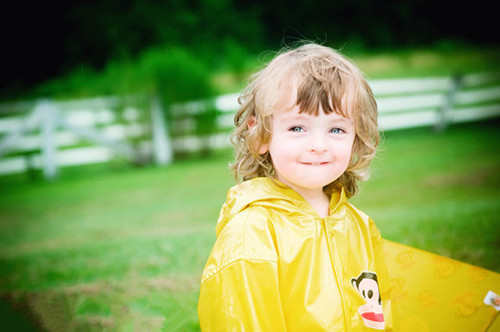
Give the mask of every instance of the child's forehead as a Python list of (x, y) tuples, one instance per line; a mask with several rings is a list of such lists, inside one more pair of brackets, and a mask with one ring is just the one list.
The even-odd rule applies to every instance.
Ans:
[(307, 120), (318, 117), (322, 115), (328, 120), (342, 121), (351, 122), (352, 120), (351, 118), (346, 116), (340, 112), (333, 111), (335, 112), (326, 113), (319, 104), (319, 109), (316, 111), (311, 110), (307, 111), (305, 110), (301, 110), (300, 105), (295, 104), (287, 107), (275, 109), (272, 113), (273, 118), (278, 119), (283, 121), (294, 120)]
[(299, 99), (299, 88), (296, 81), (294, 82), (290, 82), (277, 92), (275, 101), (269, 115), (279, 114), (282, 116), (291, 117), (295, 115), (314, 116), (318, 116), (322, 113), (334, 117), (351, 119), (351, 115), (349, 113), (334, 106), (334, 104), (340, 105), (344, 103), (340, 102), (334, 102), (331, 96), (328, 103), (331, 111), (329, 112), (325, 110), (320, 102), (310, 108), (306, 108), (301, 105)]
[(271, 109), (268, 109), (267, 116), (277, 111), (295, 111), (301, 113), (313, 114), (317, 115), (322, 112), (326, 114), (335, 113), (344, 117), (350, 118), (352, 117), (348, 109), (344, 99), (347, 97), (344, 91), (332, 88), (333, 82), (329, 81), (325, 82), (320, 82), (311, 75), (306, 75), (295, 70), (291, 70), (285, 74), (279, 77), (274, 93), (271, 93), (267, 96), (272, 96)]

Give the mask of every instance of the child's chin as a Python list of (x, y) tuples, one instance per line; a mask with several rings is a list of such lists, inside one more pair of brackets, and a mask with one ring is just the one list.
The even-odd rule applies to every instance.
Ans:
[(324, 177), (326, 178), (314, 179), (308, 182), (309, 186), (315, 188), (323, 188), (328, 185), (334, 182), (336, 179), (337, 178), (333, 179), (329, 177)]
[(318, 176), (318, 174), (303, 174), (297, 173), (292, 175), (287, 179), (290, 183), (298, 187), (310, 190), (321, 189), (335, 181), (338, 178), (333, 178), (330, 176)]
[(301, 187), (311, 189), (321, 189), (323, 188), (332, 182), (334, 181), (329, 182), (327, 181), (309, 181), (307, 182), (302, 182), (300, 185)]

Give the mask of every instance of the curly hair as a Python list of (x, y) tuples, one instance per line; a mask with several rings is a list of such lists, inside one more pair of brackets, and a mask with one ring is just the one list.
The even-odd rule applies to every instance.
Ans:
[(299, 106), (300, 112), (317, 115), (320, 107), (327, 114), (334, 112), (353, 120), (356, 134), (349, 164), (345, 172), (337, 179), (323, 188), (328, 195), (343, 187), (348, 197), (352, 197), (358, 190), (358, 181), (367, 179), (369, 175), (369, 166), (376, 153), (376, 148), (380, 140), (377, 123), (377, 105), (371, 89), (358, 68), (345, 57), (332, 48), (312, 43), (308, 43), (293, 49), (282, 49), (266, 66), (251, 77), (250, 82), (238, 98), (240, 106), (234, 118), (235, 129), (231, 136), (231, 141), (235, 148), (235, 160), (230, 166), (238, 183), (239, 182), (262, 176), (275, 177), (275, 172), (269, 152), (259, 154), (259, 147), (269, 142), (272, 134), (271, 122), (273, 111), (284, 107), (283, 102), (295, 96), (295, 105)]

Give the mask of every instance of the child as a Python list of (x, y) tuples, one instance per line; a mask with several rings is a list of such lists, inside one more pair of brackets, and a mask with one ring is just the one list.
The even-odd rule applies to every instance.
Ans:
[[(352, 63), (331, 48), (314, 44), (307, 44), (278, 55), (262, 70), (255, 75), (239, 100), (241, 106), (235, 117), (234, 144), (236, 148), (236, 159), (232, 167), (237, 179), (242, 182), (229, 190), (226, 201), (221, 210), (216, 229), (217, 239), (203, 272), (198, 309), (201, 329), (205, 331), (363, 331), (386, 330), (411, 331), (415, 329), (414, 321), (405, 319), (413, 313), (395, 310), (394, 306), (412, 292), (400, 292), (406, 281), (387, 272), (402, 266), (393, 266), (384, 256), (395, 255), (394, 262), (409, 249), (383, 240), (373, 221), (347, 201), (357, 192), (357, 181), (365, 179), (379, 140), (377, 125), (377, 106), (372, 91), (360, 72)], [(407, 269), (412, 268), (411, 257)], [(499, 282), (498, 278), (486, 283)]]

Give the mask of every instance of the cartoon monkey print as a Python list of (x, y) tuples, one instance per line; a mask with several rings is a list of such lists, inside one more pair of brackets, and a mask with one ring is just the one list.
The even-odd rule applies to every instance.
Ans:
[(365, 304), (359, 307), (358, 312), (361, 316), (365, 325), (370, 328), (381, 330), (385, 329), (385, 324), (378, 282), (376, 273), (363, 271), (357, 278), (351, 278), (351, 284), (362, 297), (365, 301)]

